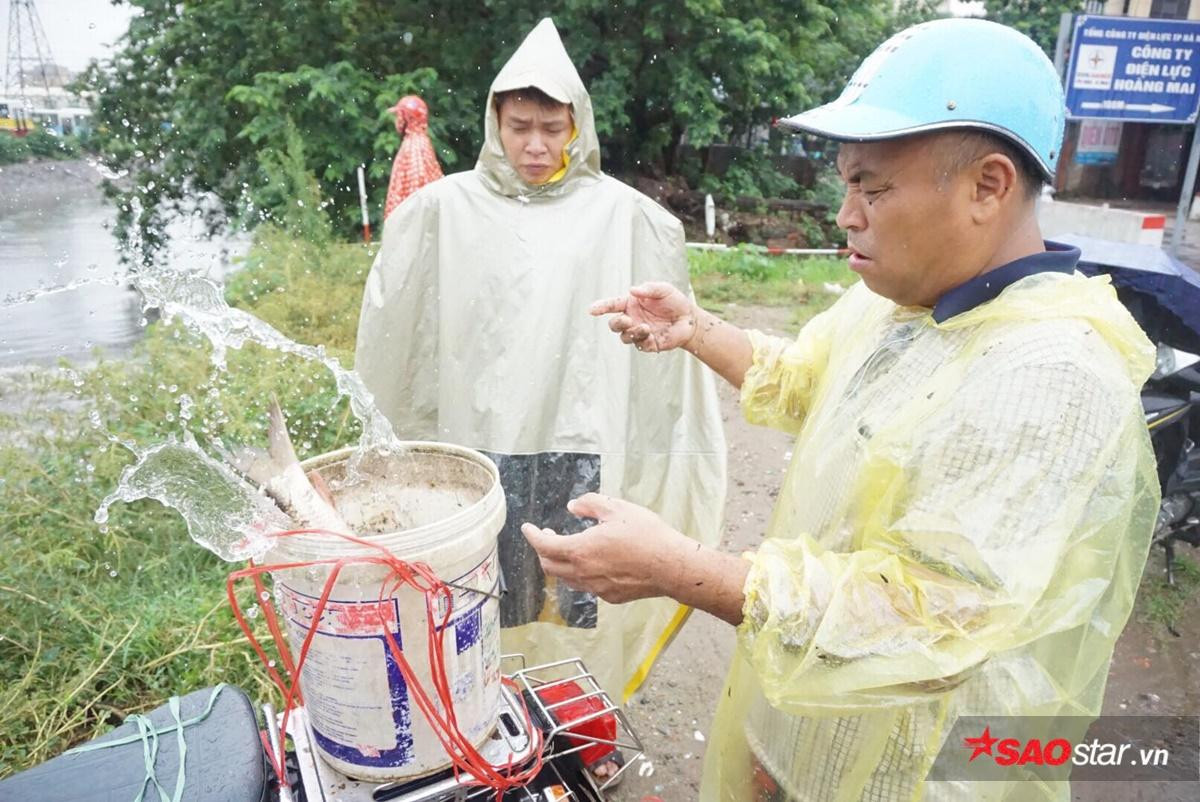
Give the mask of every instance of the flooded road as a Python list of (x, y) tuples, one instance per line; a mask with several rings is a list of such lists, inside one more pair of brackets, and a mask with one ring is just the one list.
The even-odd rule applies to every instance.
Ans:
[[(0, 170), (0, 367), (28, 364), (50, 364), (62, 357), (77, 361), (90, 359), (95, 348), (113, 356), (127, 351), (142, 335), (143, 319), (140, 295), (129, 286), (112, 231), (116, 210), (104, 200), (95, 168), (82, 161), (7, 166)], [(199, 223), (192, 225), (181, 223), (172, 226), (173, 245), (168, 265), (202, 272), (216, 279), (225, 275), (246, 248), (245, 239), (207, 240)], [(49, 293), (26, 303), (11, 303), (34, 292), (85, 282), (74, 289)]]

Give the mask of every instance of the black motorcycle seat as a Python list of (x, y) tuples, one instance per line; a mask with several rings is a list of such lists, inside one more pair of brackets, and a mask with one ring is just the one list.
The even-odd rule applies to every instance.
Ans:
[[(267, 767), (254, 708), (244, 692), (233, 686), (224, 686), (217, 697), (207, 718), (184, 728), (185, 752), (185, 784), (182, 800), (189, 802), (261, 802), (267, 798)], [(146, 770), (143, 741), (137, 740), (130, 743), (88, 751), (63, 754), (0, 782), (0, 802), (132, 802), (145, 782)], [(158, 752), (154, 766), (156, 779), (170, 797), (174, 793), (179, 765), (177, 734), (174, 730), (158, 735)], [(180, 699), (180, 718), (185, 722), (205, 712), (214, 689), (206, 688), (186, 695)], [(138, 733), (137, 724), (128, 720), (124, 724), (85, 745), (119, 740)], [(174, 725), (175, 719), (166, 704), (147, 715), (156, 731)], [(156, 801), (160, 796), (151, 783), (143, 799)]]
[(1141, 395), (1143, 409), (1147, 415), (1173, 412), (1188, 406), (1188, 401), (1173, 395), (1144, 391)]

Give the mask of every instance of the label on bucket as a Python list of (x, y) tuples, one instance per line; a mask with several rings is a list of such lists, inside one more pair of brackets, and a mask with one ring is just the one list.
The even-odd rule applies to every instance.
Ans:
[[(419, 770), (435, 759), (427, 750), (441, 747), (421, 712), (414, 711), (407, 684), (383, 634), (384, 627), (391, 633), (409, 661), (419, 677), (428, 677), (424, 610), (401, 609), (396, 598), (363, 601), (331, 598), (326, 602), (302, 671), (302, 689), (314, 737), (323, 753), (354, 766)], [(443, 642), (444, 659), (459, 726), (467, 737), (476, 742), (490, 732), (499, 700), (500, 674), (498, 580), (495, 551), (469, 571), (453, 580), (452, 616)], [(319, 598), (277, 579), (275, 591), (297, 654), (312, 625)], [(438, 618), (446, 613), (444, 599), (434, 609)], [(437, 707), (441, 707), (431, 685), (425, 689)], [(401, 639), (402, 631), (408, 631), (407, 644)]]
[[(329, 754), (353, 764), (383, 767), (406, 765), (412, 759), (413, 747), (410, 706), (406, 681), (382, 634), (384, 624), (402, 649), (397, 599), (363, 602), (328, 599), (303, 668), (305, 702), (317, 744)], [(295, 643), (302, 643), (310, 628), (319, 599), (282, 584), (278, 585), (280, 604)], [(363, 700), (390, 700), (387, 705)], [(320, 693), (307, 690), (320, 688)]]
[[(447, 665), (456, 669), (459, 679), (455, 684), (455, 701), (465, 696), (469, 688), (461, 685), (474, 680), (477, 673), (485, 686), (500, 682), (498, 575), (498, 564), (493, 555), (477, 565), (473, 570), (453, 581), (453, 617), (447, 626), (453, 629), (453, 650), (447, 650)], [(439, 617), (445, 615), (445, 601), (439, 598), (435, 612)], [(471, 652), (476, 645), (481, 648)]]

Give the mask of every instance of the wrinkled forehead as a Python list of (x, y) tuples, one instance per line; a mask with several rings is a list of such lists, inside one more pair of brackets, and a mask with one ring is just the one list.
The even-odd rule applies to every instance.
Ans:
[(937, 132), (869, 142), (843, 142), (839, 144), (836, 162), (838, 172), (844, 177), (859, 173), (872, 173), (876, 174), (893, 173), (910, 165), (933, 158), (951, 145), (945, 133)]

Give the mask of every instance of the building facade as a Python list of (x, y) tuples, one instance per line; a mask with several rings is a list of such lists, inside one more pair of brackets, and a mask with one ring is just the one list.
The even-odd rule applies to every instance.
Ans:
[[(1193, 135), (1192, 125), (1086, 120), (1071, 120), (1068, 126), (1055, 186), (1060, 196), (1102, 200), (1116, 204), (1175, 203), (1179, 199)], [(1200, 0), (1108, 0), (1085, 3), (1085, 14), (1200, 21)], [(1070, 54), (1070, 39), (1066, 43), (1066, 57)]]

